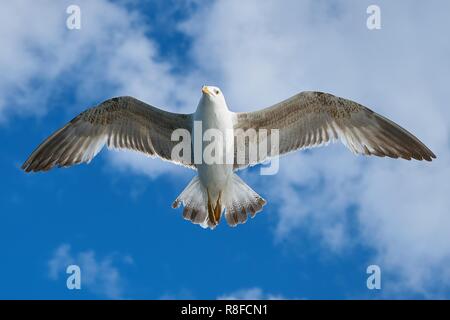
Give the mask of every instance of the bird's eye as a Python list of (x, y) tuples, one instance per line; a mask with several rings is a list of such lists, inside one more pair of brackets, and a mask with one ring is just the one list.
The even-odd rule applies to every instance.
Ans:
[(220, 91), (216, 89), (215, 92), (216, 96), (217, 95), (221, 92)]

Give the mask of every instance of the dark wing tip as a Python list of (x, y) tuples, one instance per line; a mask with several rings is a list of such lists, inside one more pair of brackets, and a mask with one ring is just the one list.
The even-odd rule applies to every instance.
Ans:
[(434, 153), (429, 149), (421, 142), (417, 139), (416, 140), (412, 140), (410, 141), (410, 145), (406, 146), (406, 150), (409, 154), (401, 154), (400, 157), (404, 159), (410, 160), (413, 159), (419, 161), (426, 161), (430, 162), (434, 159), (436, 159), (436, 157)]
[(422, 142), (415, 136), (408, 131), (392, 121), (378, 114), (374, 113), (378, 123), (382, 130), (382, 135), (384, 135), (384, 141), (387, 141), (389, 149), (393, 150), (397, 157), (409, 160), (414, 159), (420, 161), (424, 160), (430, 162), (434, 159), (436, 159), (436, 155)]
[(31, 172), (36, 170), (33, 170), (35, 165), (34, 166), (34, 162), (33, 155), (32, 155), (22, 164), (21, 169), (27, 173)]
[(420, 161), (424, 160), (430, 162), (434, 159), (436, 159), (436, 155), (426, 146), (419, 140), (416, 137), (416, 143), (419, 144), (418, 149), (418, 157), (414, 157), (415, 159)]
[(429, 162), (430, 162), (437, 157), (433, 156), (435, 155), (431, 153), (424, 153), (426, 154), (421, 154), (421, 159), (415, 159), (421, 161), (423, 160)]
[(50, 167), (48, 167), (48, 168), (40, 166), (38, 160), (37, 162), (35, 158), (29, 158), (21, 167), (21, 169), (25, 171), (26, 173), (42, 171), (47, 171), (52, 168)]
[(27, 161), (23, 163), (21, 167), (21, 171), (22, 170), (26, 172), (30, 172), (27, 170), (28, 164), (27, 166)]

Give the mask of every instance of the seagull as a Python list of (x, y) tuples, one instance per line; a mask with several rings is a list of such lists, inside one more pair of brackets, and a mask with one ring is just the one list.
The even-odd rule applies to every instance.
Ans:
[[(106, 144), (108, 148), (133, 150), (196, 170), (197, 174), (172, 204), (173, 208), (183, 205), (183, 218), (206, 228), (215, 229), (223, 214), (229, 226), (234, 226), (244, 223), (263, 209), (266, 201), (249, 186), (236, 174), (238, 170), (261, 163), (293, 151), (324, 145), (339, 140), (355, 154), (384, 157), (432, 161), (437, 156), (413, 135), (392, 121), (358, 103), (328, 93), (308, 91), (300, 93), (270, 107), (252, 112), (230, 112), (221, 89), (214, 86), (202, 86), (202, 94), (195, 113), (185, 114), (167, 112), (129, 96), (111, 98), (83, 112), (50, 136), (36, 148), (21, 168), (27, 172), (46, 171), (56, 167), (67, 167), (81, 163), (89, 163)], [(232, 139), (225, 139), (219, 147), (223, 148), (225, 156), (231, 156), (232, 161), (212, 163), (194, 161), (193, 150), (189, 156), (174, 157), (172, 151), (178, 143), (171, 135), (179, 128), (193, 135), (198, 134), (198, 121), (202, 124), (202, 130), (214, 129), (223, 133), (231, 131), (236, 136)], [(244, 157), (236, 157), (241, 148), (260, 147), (266, 139), (258, 139), (256, 132), (266, 129), (270, 137), (276, 131), (278, 136), (277, 147), (254, 158), (246, 153)], [(200, 151), (205, 151), (208, 146), (202, 141)], [(242, 138), (243, 144), (234, 143), (234, 138)]]

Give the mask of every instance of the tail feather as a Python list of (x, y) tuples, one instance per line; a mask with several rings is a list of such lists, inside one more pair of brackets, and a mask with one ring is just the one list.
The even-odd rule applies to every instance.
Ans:
[(232, 183), (230, 183), (227, 192), (227, 198), (225, 204), (226, 209), (225, 216), (227, 223), (231, 226), (236, 226), (237, 224), (246, 223), (249, 214), (253, 219), (257, 213), (261, 211), (266, 202), (263, 198), (247, 185), (238, 175), (234, 174), (232, 177)]
[(207, 213), (205, 205), (206, 200), (205, 195), (204, 189), (199, 180), (198, 176), (195, 176), (188, 185), (177, 198), (172, 205), (173, 208), (178, 208), (181, 203), (184, 207), (183, 212), (183, 218), (191, 221), (195, 224), (200, 224), (204, 228), (209, 227)]
[(253, 218), (263, 207), (267, 202), (246, 184), (239, 176), (233, 173), (227, 185), (219, 194), (217, 198), (211, 199), (208, 190), (202, 185), (198, 176), (194, 177), (188, 185), (177, 198), (172, 205), (173, 208), (178, 208), (182, 203), (184, 207), (183, 213), (183, 217), (188, 220), (205, 228), (210, 227), (212, 230), (219, 223), (222, 212), (225, 211), (225, 217), (228, 225), (233, 226), (247, 221), (249, 215)]

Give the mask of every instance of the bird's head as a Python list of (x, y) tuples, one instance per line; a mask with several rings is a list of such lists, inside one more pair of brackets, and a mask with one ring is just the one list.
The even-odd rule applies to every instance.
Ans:
[(202, 99), (204, 99), (209, 102), (211, 102), (215, 104), (225, 104), (225, 99), (223, 95), (221, 90), (217, 87), (213, 86), (208, 86), (204, 85), (202, 88)]

